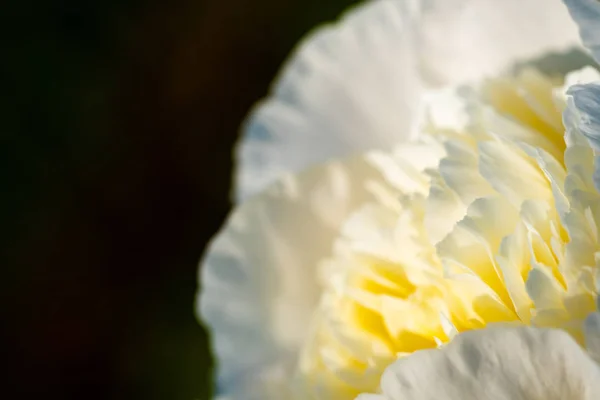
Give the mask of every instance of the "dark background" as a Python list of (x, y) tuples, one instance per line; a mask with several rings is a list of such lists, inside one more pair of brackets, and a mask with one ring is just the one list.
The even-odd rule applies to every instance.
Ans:
[(3, 260), (3, 360), (12, 372), (3, 391), (10, 398), (65, 399), (207, 399), (210, 391), (210, 357), (205, 334), (192, 315), (197, 263), (207, 240), (219, 227), (228, 210), (232, 147), (241, 121), (252, 104), (267, 93), (269, 83), (298, 39), (318, 23), (332, 19), (354, 0), (177, 0), (171, 1), (123, 0), (61, 0), (43, 1), (22, 0), (1, 8), (2, 44), (1, 192)]

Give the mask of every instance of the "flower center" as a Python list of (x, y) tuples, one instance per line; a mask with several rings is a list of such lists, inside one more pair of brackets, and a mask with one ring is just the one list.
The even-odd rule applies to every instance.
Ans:
[[(391, 154), (373, 153), (370, 160), (382, 171), (381, 181), (369, 183), (376, 201), (361, 208), (347, 221), (331, 257), (320, 265), (324, 291), (308, 339), (299, 361), (295, 383), (299, 398), (332, 399), (351, 399), (362, 392), (375, 392), (383, 370), (400, 356), (445, 344), (459, 332), (481, 328), (491, 322), (511, 322), (564, 328), (582, 342), (581, 321), (595, 308), (598, 237), (600, 198), (593, 187), (593, 152), (574, 131), (566, 144), (561, 114), (565, 106), (562, 90), (555, 81), (531, 69), (516, 75), (488, 82), (477, 92), (446, 93), (432, 98), (430, 113), (419, 141), (399, 148)], [(450, 117), (446, 111), (449, 104), (459, 104)]]

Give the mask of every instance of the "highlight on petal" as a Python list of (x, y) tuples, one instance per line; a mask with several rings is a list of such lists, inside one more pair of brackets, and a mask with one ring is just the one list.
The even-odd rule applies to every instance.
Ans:
[(576, 23), (579, 25), (579, 30), (583, 43), (592, 53), (596, 61), (600, 62), (600, 2), (596, 0), (564, 0), (564, 1)]
[(461, 333), (451, 342), (440, 349), (422, 350), (400, 359), (390, 366), (384, 374), (381, 383), (382, 395), (359, 395), (356, 400), (459, 400), (472, 399), (501, 400), (565, 400), (592, 400), (600, 398), (600, 368), (567, 333), (559, 330), (501, 326), (489, 326), (488, 328)]
[(422, 63), (429, 77), (439, 82), (452, 84), (477, 81), (483, 78), (499, 74), (510, 68), (516, 63), (526, 62), (556, 52), (561, 52), (580, 44), (576, 25), (572, 21), (561, 0), (447, 0), (430, 0), (421, 2), (423, 6), (422, 15), (419, 25)]
[(318, 29), (304, 40), (287, 63), (272, 88), (269, 98), (258, 105), (246, 121), (236, 155), (238, 167), (235, 184), (235, 198), (240, 201), (258, 192), (283, 173), (299, 171), (313, 164), (375, 148), (385, 148), (409, 137), (417, 114), (420, 89), (411, 23), (414, 11), (408, 1), (381, 0), (367, 3), (351, 10), (337, 23)]
[(312, 168), (296, 176), (288, 175), (278, 181), (262, 194), (251, 199), (235, 209), (221, 230), (207, 248), (200, 267), (199, 277), (200, 287), (196, 308), (199, 318), (212, 334), (212, 342), (216, 355), (218, 388), (228, 399), (261, 400), (268, 398), (286, 398), (290, 373), (295, 367), (299, 350), (308, 332), (307, 328), (319, 297), (316, 268), (318, 260), (328, 254), (341, 223), (354, 208), (366, 201), (368, 195), (364, 188), (364, 182), (377, 176), (375, 171), (360, 157)]

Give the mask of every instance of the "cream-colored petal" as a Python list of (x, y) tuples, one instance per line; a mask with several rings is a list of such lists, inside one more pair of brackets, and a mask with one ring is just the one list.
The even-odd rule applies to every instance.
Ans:
[(424, 225), (432, 244), (436, 245), (446, 237), (460, 220), (464, 217), (466, 210), (466, 206), (462, 203), (460, 197), (448, 185), (444, 180), (439, 171), (430, 171), (431, 182), (429, 194), (426, 200), (426, 211), (424, 221)]
[(526, 248), (526, 230), (523, 224), (519, 223), (514, 233), (503, 238), (496, 256), (496, 261), (501, 272), (504, 283), (513, 305), (518, 316), (524, 323), (528, 324), (531, 318), (531, 312), (532, 302), (526, 291), (525, 279), (529, 270), (529, 255)]
[(491, 326), (484, 329), (462, 333), (446, 346), (440, 349), (419, 351), (392, 364), (384, 374), (381, 385), (382, 395), (359, 395), (358, 400), (503, 400), (592, 400), (600, 398), (600, 368), (565, 332), (558, 330), (512, 327)]
[(452, 260), (467, 267), (494, 290), (507, 304), (512, 304), (503, 280), (501, 268), (496, 262), (494, 255), (499, 249), (503, 238), (514, 231), (518, 220), (518, 212), (502, 197), (498, 196), (478, 199), (469, 206), (466, 217), (457, 224), (453, 229), (436, 247), (439, 258)]
[(216, 355), (219, 389), (233, 399), (268, 399), (272, 392), (278, 392), (289, 380), (300, 349), (308, 333), (308, 327), (319, 298), (316, 269), (318, 261), (330, 254), (333, 241), (342, 223), (352, 210), (369, 198), (363, 183), (378, 176), (362, 157), (310, 169), (297, 176), (285, 176), (261, 195), (253, 198), (235, 209), (221, 230), (209, 245), (200, 266), (200, 290), (197, 300), (198, 316), (208, 328)]
[(480, 157), (479, 162), (479, 170), (481, 174), (488, 182), (492, 186), (518, 209), (525, 200), (532, 199), (548, 200), (552, 198), (552, 193), (545, 177), (539, 168), (525, 153), (512, 143), (499, 141), (495, 142), (479, 142)]
[(600, 3), (596, 0), (564, 0), (564, 1), (576, 23), (578, 24), (581, 37), (584, 44), (592, 53), (592, 54), (597, 61), (600, 61), (600, 26), (598, 22), (600, 19)]

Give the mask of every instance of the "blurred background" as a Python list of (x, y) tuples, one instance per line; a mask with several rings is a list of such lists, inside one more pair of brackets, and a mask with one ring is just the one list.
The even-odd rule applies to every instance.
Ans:
[(204, 332), (193, 316), (198, 261), (209, 238), (219, 228), (230, 207), (228, 198), (232, 163), (231, 152), (242, 118), (255, 101), (265, 96), (272, 78), (297, 41), (316, 24), (333, 19), (354, 1), (348, 0), (124, 0), (52, 0), (46, 1), (14, 0), (3, 7), (2, 98), (1, 158), (3, 259), (5, 268), (3, 312), (4, 357), (13, 375), (2, 393), (19, 395), (5, 398), (116, 399), (209, 399), (211, 388), (211, 359)]

